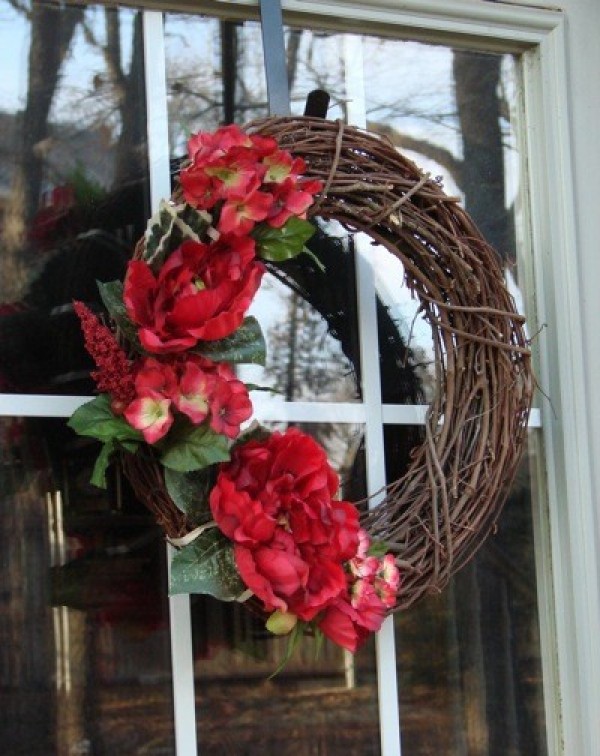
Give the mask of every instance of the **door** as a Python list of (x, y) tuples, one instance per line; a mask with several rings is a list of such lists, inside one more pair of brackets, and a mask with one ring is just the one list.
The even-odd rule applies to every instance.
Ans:
[[(292, 112), (302, 112), (308, 91), (319, 86), (333, 96), (328, 118), (340, 118), (387, 136), (461, 199), (500, 254), (509, 287), (528, 316), (541, 389), (532, 417), (529, 443), (497, 533), (445, 591), (388, 620), (376, 640), (354, 657), (327, 645), (316, 659), (310, 640), (275, 679), (268, 679), (286, 650), (247, 611), (198, 596), (166, 598), (168, 558), (160, 533), (116, 467), (104, 493), (87, 483), (95, 449), (70, 434), (63, 421), (93, 388), (71, 302), (76, 298), (100, 307), (94, 282), (118, 279), (152, 208), (167, 194), (189, 132), (266, 115), (266, 90), (260, 25), (252, 4), (209, 3), (165, 12), (36, 3), (27, 8), (5, 2), (0, 31), (10, 82), (3, 87), (1, 380), (2, 410), (3, 725), (8, 753), (357, 753), (548, 754), (593, 752), (593, 637), (595, 561), (592, 505), (584, 500), (590, 473), (580, 439), (585, 437), (576, 311), (570, 306), (579, 285), (570, 237), (567, 132), (553, 117), (564, 96), (564, 19), (562, 13), (481, 3), (396, 7), (383, 3), (287, 3), (285, 34)], [(403, 475), (412, 448), (420, 441), (435, 368), (429, 328), (402, 283), (403, 271), (387, 253), (331, 224), (322, 228), (318, 242), (329, 263), (317, 285), (309, 260), (295, 270), (271, 270), (253, 307), (268, 340), (270, 356), (265, 369), (244, 368), (243, 379), (277, 390), (254, 400), (256, 417), (271, 428), (298, 425), (322, 442), (344, 481), (344, 497), (356, 499)], [(558, 349), (569, 332), (570, 357)]]

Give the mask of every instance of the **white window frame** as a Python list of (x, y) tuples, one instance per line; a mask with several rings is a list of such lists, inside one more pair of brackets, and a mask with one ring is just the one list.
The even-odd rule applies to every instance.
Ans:
[[(568, 55), (565, 13), (555, 10), (474, 0), (362, 0), (361, 4), (342, 0), (283, 0), (284, 14), (289, 22), (339, 28), (341, 18), (345, 28), (479, 49), (520, 53), (523, 63), (524, 138), (522, 147), (529, 191), (529, 218), (537, 322), (547, 325), (535, 344), (539, 383), (552, 401), (540, 401), (541, 424), (546, 456), (547, 511), (536, 516), (536, 548), (548, 747), (549, 755), (582, 756), (596, 754), (600, 737), (600, 642), (600, 562), (597, 543), (592, 461), (589, 449), (591, 421), (586, 400), (584, 326), (580, 304), (581, 282), (577, 252), (577, 218), (575, 206), (567, 74)], [(189, 628), (189, 603), (183, 596), (171, 600), (174, 675), (176, 679), (176, 727), (178, 756), (193, 756), (197, 753)], [(169, 191), (165, 100), (164, 51), (152, 44), (152, 55), (147, 55), (148, 111), (153, 206)], [(0, 415), (66, 417), (85, 399), (74, 397), (0, 395)], [(396, 705), (388, 689), (382, 719), (384, 756), (398, 756), (400, 747), (394, 735)], [(204, 3), (210, 12), (256, 13), (256, 1), (227, 2), (217, 0)], [(414, 422), (413, 409), (386, 407), (381, 410), (385, 422)], [(144, 20), (146, 34), (156, 43), (162, 23), (162, 13), (147, 10)], [(313, 410), (298, 404), (289, 419), (309, 418)], [(327, 410), (338, 420), (338, 408), (319, 408), (319, 420)], [(267, 406), (258, 411), (268, 420)]]

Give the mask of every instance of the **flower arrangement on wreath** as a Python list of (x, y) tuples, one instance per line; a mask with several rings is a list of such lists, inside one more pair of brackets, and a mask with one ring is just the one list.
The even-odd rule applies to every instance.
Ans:
[(322, 183), (303, 177), (304, 160), (279, 149), (275, 139), (248, 134), (234, 125), (191, 136), (188, 143), (189, 158), (179, 175), (179, 191), (153, 215), (122, 282), (100, 283), (99, 290), (110, 317), (107, 325), (82, 302), (75, 302), (87, 349), (97, 366), (92, 376), (100, 393), (74, 413), (68, 424), (77, 432), (103, 442), (91, 482), (105, 487), (107, 468), (114, 453), (136, 454), (148, 449), (163, 469), (166, 492), (195, 528), (177, 542), (171, 568), (171, 592), (208, 593), (222, 600), (244, 601), (253, 596), (267, 618), (266, 627), (275, 634), (290, 634), (290, 650), (307, 629), (355, 652), (395, 605), (401, 579), (393, 556), (361, 528), (356, 505), (338, 499), (339, 480), (322, 447), (311, 437), (295, 428), (271, 433), (262, 428), (241, 432), (252, 416), (251, 389), (236, 377), (233, 364), (265, 361), (265, 344), (258, 321), (246, 315), (266, 270), (263, 260), (280, 262), (302, 253), (314, 227), (304, 217)]

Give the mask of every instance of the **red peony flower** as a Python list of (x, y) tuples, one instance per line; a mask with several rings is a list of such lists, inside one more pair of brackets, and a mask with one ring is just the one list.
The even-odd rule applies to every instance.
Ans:
[(273, 433), (267, 440), (249, 442), (234, 449), (231, 462), (222, 466), (215, 486), (210, 494), (210, 504), (214, 519), (224, 534), (234, 541), (234, 550), (237, 567), (244, 582), (263, 602), (267, 611), (288, 611), (309, 622), (331, 601), (346, 590), (347, 580), (341, 563), (355, 556), (358, 545), (358, 513), (351, 504), (334, 500), (339, 480), (328, 462), (324, 449), (309, 436), (295, 429), (290, 429), (285, 433)]
[(265, 269), (263, 264), (255, 259), (254, 241), (250, 238), (229, 238), (222, 236), (217, 243), (205, 244), (187, 241), (174, 251), (156, 276), (146, 262), (139, 260), (129, 263), (124, 289), (124, 301), (129, 317), (138, 327), (140, 341), (147, 351), (158, 354), (184, 351), (194, 346), (200, 340), (217, 340), (229, 335), (240, 326), (258, 288)]
[(317, 624), (326, 637), (342, 647), (354, 653), (362, 646), (369, 636), (369, 630), (357, 622), (357, 613), (345, 599), (338, 598), (327, 607)]

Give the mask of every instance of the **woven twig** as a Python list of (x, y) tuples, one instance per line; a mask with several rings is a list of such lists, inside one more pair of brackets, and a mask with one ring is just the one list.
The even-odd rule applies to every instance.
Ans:
[[(454, 573), (474, 555), (496, 523), (518, 465), (525, 437), (534, 384), (529, 346), (523, 327), (523, 321), (505, 284), (497, 254), (485, 241), (469, 216), (412, 162), (400, 154), (389, 141), (341, 123), (306, 117), (277, 117), (251, 123), (250, 131), (275, 138), (281, 147), (306, 160), (308, 177), (322, 180), (324, 188), (310, 212), (315, 216), (336, 220), (353, 233), (363, 231), (401, 260), (405, 271), (404, 284), (416, 295), (432, 331), (436, 373), (434, 397), (427, 412), (425, 441), (411, 453), (412, 461), (406, 474), (378, 494), (382, 502), (363, 515), (363, 524), (373, 539), (385, 541), (397, 556), (404, 580), (396, 610), (408, 607), (423, 595), (439, 592)], [(185, 519), (158, 488), (161, 474), (137, 473), (131, 467), (143, 465), (129, 459), (127, 473), (131, 480), (145, 475), (144, 496), (155, 495), (167, 535), (178, 537), (186, 527)]]

